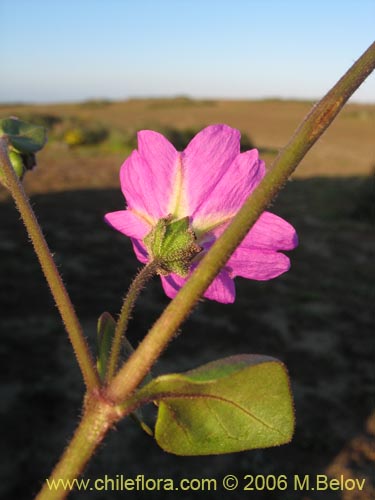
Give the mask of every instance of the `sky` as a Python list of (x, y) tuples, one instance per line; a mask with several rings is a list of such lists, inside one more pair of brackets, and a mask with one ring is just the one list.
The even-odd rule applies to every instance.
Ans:
[[(221, 98), (240, 99), (283, 98), (316, 99), (322, 97), (372, 42), (375, 36), (375, 0), (56, 0), (0, 0), (0, 102), (67, 102), (98, 98), (121, 99), (136, 97), (188, 96), (198, 98)], [(375, 77), (373, 73), (351, 99), (360, 102), (375, 102)]]

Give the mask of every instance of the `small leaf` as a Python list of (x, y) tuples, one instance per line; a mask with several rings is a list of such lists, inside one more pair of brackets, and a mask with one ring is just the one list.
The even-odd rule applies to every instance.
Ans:
[[(98, 373), (101, 380), (105, 381), (111, 349), (116, 327), (116, 322), (109, 312), (105, 312), (98, 318), (97, 333), (98, 350), (97, 367)], [(139, 408), (130, 414), (141, 428), (145, 432), (149, 435), (153, 435), (152, 429), (144, 422), (141, 410)], [(129, 358), (134, 351), (134, 349), (126, 337), (124, 337), (123, 342), (122, 349), (125, 359)], [(150, 381), (151, 377), (147, 376), (145, 380)]]
[[(99, 318), (97, 328), (98, 355), (97, 364), (97, 368), (101, 379), (104, 381), (108, 363), (111, 349), (116, 327), (116, 323), (113, 317), (108, 312), (104, 312)], [(123, 358), (127, 360), (134, 351), (134, 348), (125, 336), (122, 341), (122, 348)]]
[(7, 136), (11, 148), (16, 152), (27, 155), (35, 153), (41, 149), (45, 144), (47, 139), (46, 134), (46, 130), (44, 127), (38, 126), (24, 122), (14, 117), (3, 119), (0, 120), (0, 136)]
[(159, 403), (155, 434), (156, 441), (166, 451), (179, 455), (200, 455), (219, 454), (280, 445), (291, 441), (294, 429), (294, 415), (292, 399), (288, 377), (285, 366), (279, 360), (259, 355), (237, 355), (214, 362), (183, 374), (170, 374), (159, 377), (143, 388), (135, 395), (135, 399), (146, 401), (155, 400)]
[(143, 417), (141, 412), (139, 409), (134, 412), (130, 414), (133, 419), (140, 427), (145, 433), (152, 437), (154, 436), (154, 433), (150, 426), (143, 421)]
[(99, 318), (97, 328), (98, 355), (97, 362), (97, 367), (99, 375), (101, 380), (105, 379), (106, 372), (114, 335), (116, 326), (116, 323), (112, 316), (108, 312), (104, 312)]

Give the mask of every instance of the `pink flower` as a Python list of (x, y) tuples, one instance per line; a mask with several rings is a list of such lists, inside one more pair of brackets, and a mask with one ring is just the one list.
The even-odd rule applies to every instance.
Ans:
[[(198, 258), (208, 249), (223, 231), (246, 199), (258, 185), (265, 174), (265, 163), (258, 158), (258, 151), (254, 149), (240, 154), (240, 134), (238, 130), (220, 124), (207, 127), (195, 136), (183, 152), (178, 152), (164, 136), (156, 132), (144, 130), (138, 133), (138, 147), (122, 165), (120, 175), (122, 191), (127, 201), (127, 209), (106, 214), (105, 219), (112, 227), (131, 238), (137, 258), (143, 263), (148, 262), (148, 254), (143, 240), (154, 227), (159, 219), (172, 215), (174, 220), (189, 216), (190, 225), (203, 251)], [(234, 277), (239, 276), (259, 281), (273, 279), (290, 269), (289, 257), (278, 251), (294, 249), (297, 244), (297, 236), (293, 227), (283, 219), (269, 212), (264, 212), (206, 291), (204, 297), (224, 303), (232, 303), (235, 298)], [(172, 273), (166, 276), (161, 275), (162, 285), (167, 296), (173, 298), (188, 278)], [(195, 261), (191, 267), (197, 266)]]

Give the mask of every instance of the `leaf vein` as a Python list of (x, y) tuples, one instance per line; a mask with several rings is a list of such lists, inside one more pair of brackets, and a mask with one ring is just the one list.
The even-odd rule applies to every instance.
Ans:
[(167, 399), (203, 399), (207, 398), (217, 400), (227, 404), (232, 405), (244, 413), (257, 422), (271, 430), (279, 434), (285, 438), (287, 436), (278, 429), (271, 425), (242, 406), (234, 401), (229, 400), (222, 397), (210, 394), (185, 394), (165, 393), (160, 393), (156, 399), (160, 400)]

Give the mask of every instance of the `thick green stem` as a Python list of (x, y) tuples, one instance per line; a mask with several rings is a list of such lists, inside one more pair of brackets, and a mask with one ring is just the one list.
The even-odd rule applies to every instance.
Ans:
[(147, 281), (154, 275), (159, 265), (157, 261), (155, 260), (143, 267), (137, 275), (130, 286), (127, 294), (125, 297), (116, 327), (111, 350), (106, 376), (107, 383), (113, 378), (117, 367), (121, 346), (122, 338), (126, 331), (131, 312), (134, 306), (136, 300)]
[(80, 324), (69, 296), (63, 283), (52, 256), (32, 208), (23, 188), (22, 184), (15, 173), (8, 157), (7, 148), (7, 143), (4, 138), (0, 138), (0, 163), (5, 175), (6, 185), (12, 196), (20, 213), (39, 260), (44, 274), (50, 288), (67, 331), (79, 364), (88, 391), (99, 386), (99, 380), (96, 369), (94, 364)]
[(272, 167), (258, 187), (246, 201), (227, 229), (211, 248), (185, 285), (165, 310), (134, 353), (113, 380), (108, 389), (108, 396), (118, 402), (123, 401), (140, 383), (199, 299), (260, 215), (267, 207), (305, 155), (330, 124), (349, 98), (375, 67), (375, 41), (368, 49), (319, 103), (317, 103), (296, 131), (287, 145), (276, 158)]

